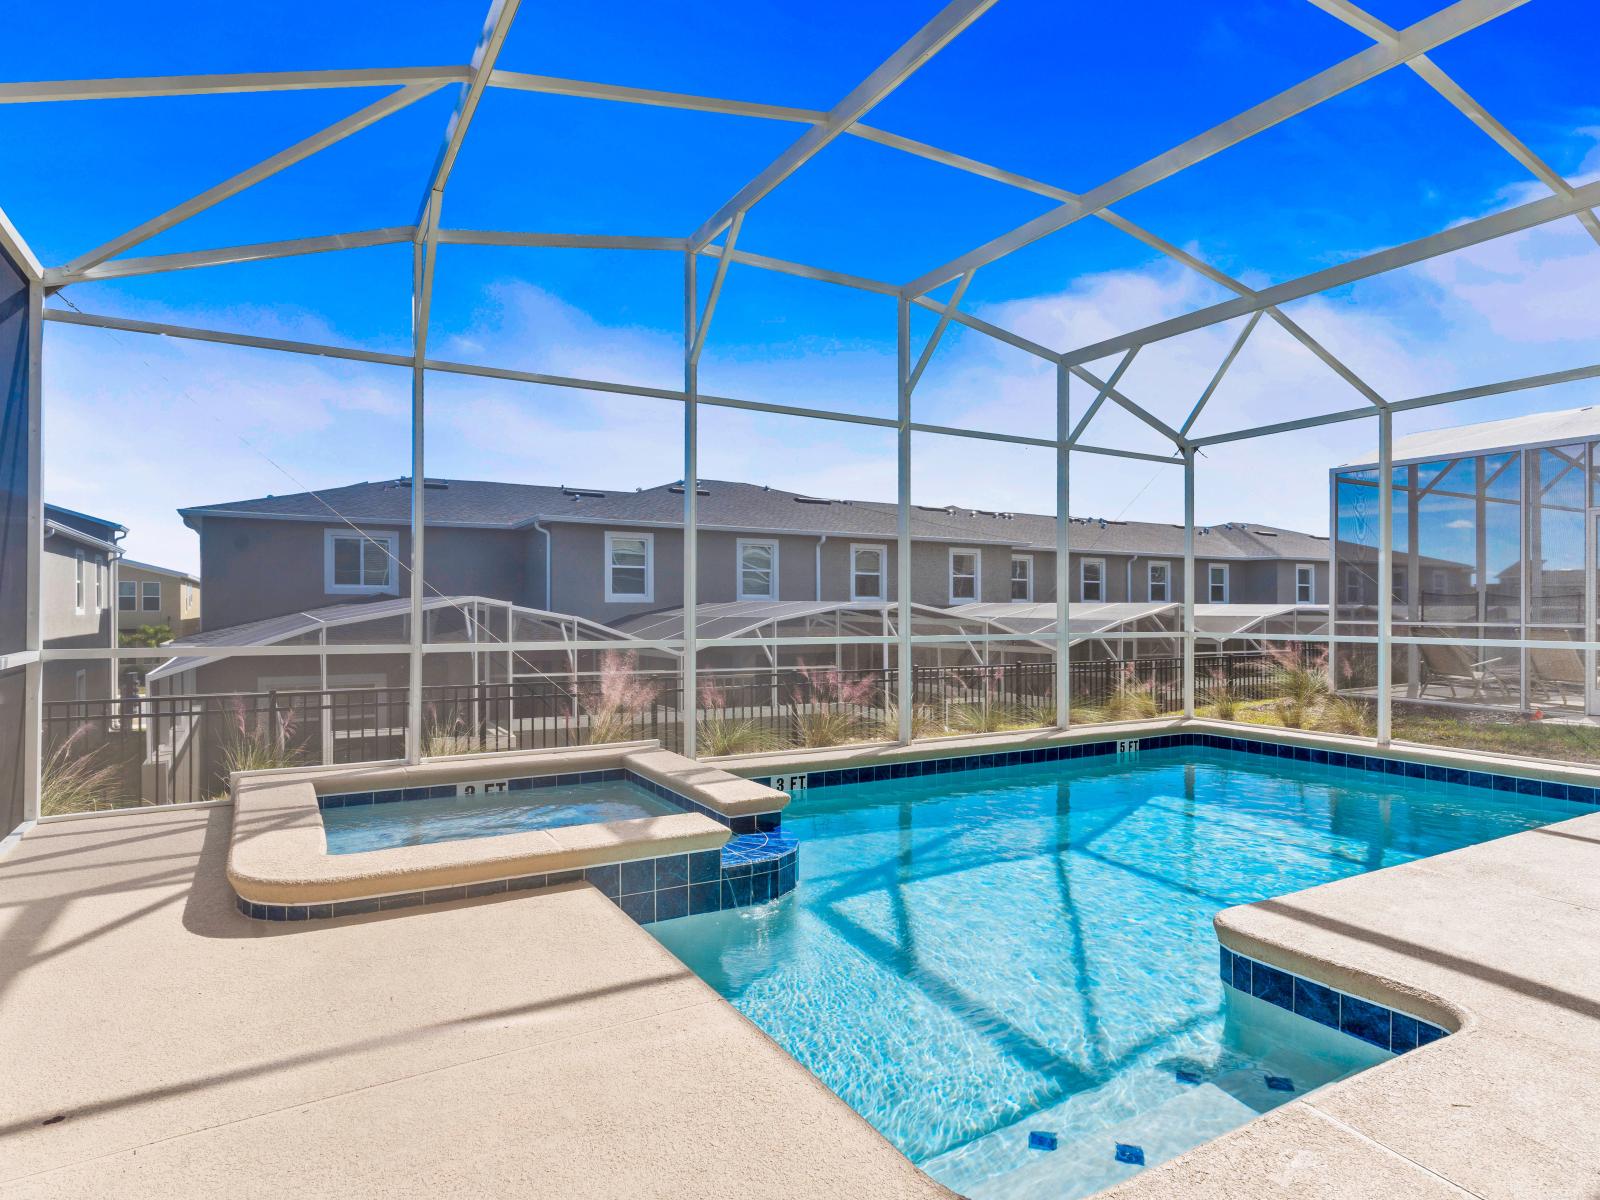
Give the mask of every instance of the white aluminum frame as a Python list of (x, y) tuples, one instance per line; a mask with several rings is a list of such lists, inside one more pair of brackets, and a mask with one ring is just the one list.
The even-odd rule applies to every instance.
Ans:
[[(1186, 547), (1180, 572), (1168, 561), (1168, 590), (1182, 588), (1186, 713), (1194, 713), (1194, 606), (1203, 586), (1196, 576), (1194, 486), (1197, 451), (1211, 445), (1376, 416), (1381, 465), (1391, 464), (1393, 413), (1600, 377), (1600, 363), (1399, 400), (1382, 396), (1281, 311), (1281, 304), (1570, 216), (1600, 242), (1600, 183), (1572, 186), (1431, 61), (1428, 54), (1525, 0), (1458, 0), (1404, 29), (1393, 29), (1347, 0), (1308, 1), (1373, 40), (1372, 46), (1087, 192), (1078, 193), (863, 123), (863, 116), (993, 6), (994, 0), (953, 0), (829, 111), (514, 72), (497, 67), (519, 0), (494, 0), (469, 63), (439, 66), (0, 83), (0, 105), (354, 87), (394, 89), (349, 116), (60, 266), (45, 268), (0, 210), (0, 243), (30, 276), (30, 462), (27, 643), (8, 663), (27, 666), (26, 816), (36, 815), (40, 766), (40, 671), (47, 660), (147, 658), (150, 652), (118, 648), (45, 650), (41, 630), (42, 499), (39, 492), (42, 331), (44, 320), (406, 368), (412, 377), (412, 480), (425, 482), (426, 378), (444, 372), (683, 404), (683, 595), (686, 608), (697, 606), (698, 413), (701, 405), (894, 429), (897, 447), (896, 633), (886, 638), (754, 639), (757, 644), (877, 644), (894, 646), (900, 663), (909, 666), (912, 646), (1028, 639), (1018, 635), (912, 635), (911, 437), (915, 432), (1050, 448), (1056, 459), (1056, 596), (1067, 598), (1072, 583), (1070, 485), (1074, 452), (1183, 467)], [(1268, 288), (1254, 289), (1111, 210), (1110, 206), (1398, 66), (1411, 70), (1548, 188), (1551, 196)], [(682, 236), (453, 229), (442, 226), (443, 195), (474, 116), (491, 88), (793, 123), (807, 127), (793, 144), (691, 232)], [(685, 377), (681, 391), (432, 359), (426, 353), (432, 288), (439, 245), (604, 249), (683, 255)], [(1057, 208), (903, 285), (754, 253), (739, 245), (750, 209), (840, 137), (852, 137), (1059, 202)], [(49, 295), (83, 282), (406, 243), (413, 247), (413, 343), (405, 355), (44, 308)], [(697, 373), (732, 262), (893, 299), (897, 318), (897, 409), (890, 418), (700, 394)], [(125, 251), (447, 86), (461, 89), (413, 224), (146, 257), (126, 257)], [(960, 308), (977, 268), (1090, 216), (1234, 293), (1234, 299), (1083, 347), (1053, 350)], [(1056, 422), (1049, 436), (1026, 436), (916, 422), (912, 396), (952, 322), (1056, 365)], [(1263, 316), (1273, 320), (1366, 400), (1363, 407), (1195, 437), (1192, 429)], [(1117, 388), (1142, 346), (1243, 316), (1247, 318), (1217, 370), (1176, 429)], [(424, 641), (426, 486), (412, 487), (409, 760), (421, 755), (421, 667), (425, 654), (460, 650)], [(1171, 442), (1172, 454), (1083, 442), (1083, 435), (1108, 401)], [(1339, 643), (1373, 644), (1386, 662), (1393, 644), (1425, 644), (1430, 639), (1394, 638), (1389, 590), (1381, 587), (1377, 636), (1338, 636)], [(1061, 620), (1056, 635), (1058, 725), (1070, 723), (1069, 626)], [(937, 326), (913, 362), (909, 321), (911, 304), (938, 314)], [(654, 595), (654, 537), (630, 531), (648, 544), (646, 599), (610, 595), (609, 533), (604, 567), (608, 602), (649, 603)], [(1390, 489), (1384, 487), (1379, 579), (1389, 579), (1393, 542)], [(687, 680), (695, 679), (698, 649), (724, 643), (692, 636), (659, 647), (682, 651)], [(911, 735), (911, 673), (899, 672), (900, 740)], [(1379, 679), (1378, 741), (1390, 732), (1389, 679)], [(1069, 397), (1073, 377), (1094, 391), (1074, 424)], [(715, 261), (709, 296), (701, 306), (696, 265), (702, 256)], [(303, 647), (234, 647), (230, 654), (303, 654)], [(1108, 378), (1100, 379), (1084, 365), (1114, 354), (1122, 357)], [(395, 646), (339, 646), (339, 654), (394, 653)], [(887, 543), (861, 543), (882, 553), (882, 591), (889, 595)], [(958, 282), (948, 303), (927, 294), (951, 279)], [(685, 722), (685, 750), (695, 753), (695, 721)], [(1329, 575), (1329, 603), (1335, 603), (1338, 580)], [(561, 647), (564, 643), (527, 643), (526, 649)], [(852, 595), (856, 544), (849, 546)], [(1293, 640), (1334, 642), (1330, 634)], [(1110, 586), (1102, 561), (1102, 596)]]

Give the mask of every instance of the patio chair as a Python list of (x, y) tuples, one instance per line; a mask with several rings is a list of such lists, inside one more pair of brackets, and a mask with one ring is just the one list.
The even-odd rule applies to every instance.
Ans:
[(1507, 701), (1512, 697), (1506, 681), (1494, 668), (1503, 661), (1500, 656), (1478, 659), (1470, 646), (1431, 644), (1418, 647), (1421, 655), (1425, 685), (1441, 684), (1449, 688), (1451, 699), (1458, 699), (1464, 690), (1470, 700), (1480, 701), (1492, 693)]
[(1528, 648), (1529, 693), (1546, 701), (1553, 699), (1562, 706), (1567, 706), (1569, 694), (1580, 707), (1585, 702), (1586, 680), (1585, 654), (1577, 649)]

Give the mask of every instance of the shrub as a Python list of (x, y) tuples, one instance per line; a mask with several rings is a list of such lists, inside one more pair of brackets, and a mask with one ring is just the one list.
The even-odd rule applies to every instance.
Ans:
[(43, 765), (41, 776), (40, 814), (46, 816), (93, 811), (99, 808), (107, 793), (117, 790), (121, 772), (109, 746), (87, 748), (84, 744), (92, 735), (92, 726), (85, 722), (51, 750)]
[(636, 652), (608, 652), (602, 656), (598, 693), (583, 705), (589, 721), (583, 741), (589, 744), (600, 744), (631, 740), (637, 735), (639, 718), (656, 699), (656, 686), (638, 675)]
[(1236, 717), (1239, 700), (1226, 673), (1220, 669), (1214, 669), (1210, 675), (1211, 684), (1210, 691), (1212, 714), (1218, 720), (1232, 721)]
[(1319, 723), (1324, 730), (1336, 733), (1367, 737), (1375, 736), (1376, 730), (1375, 711), (1371, 705), (1350, 697), (1334, 696), (1328, 698), (1322, 706)]
[(1124, 721), (1151, 718), (1159, 715), (1159, 706), (1156, 700), (1154, 680), (1139, 680), (1134, 665), (1129, 663), (1122, 667), (1118, 681), (1104, 708), (1105, 719), (1112, 721)]
[(303, 745), (295, 743), (294, 734), (297, 721), (293, 708), (280, 712), (266, 709), (248, 710), (242, 698), (236, 696), (232, 702), (232, 721), (226, 728), (221, 744), (224, 774), (284, 768), (300, 764)]
[(697, 727), (697, 743), (700, 753), (710, 756), (720, 756), (761, 752), (781, 748), (784, 743), (777, 733), (753, 718), (728, 716), (724, 711), (726, 707), (726, 694), (714, 680), (706, 680), (699, 689), (701, 714)]
[[(925, 704), (913, 704), (911, 712), (911, 736), (913, 740), (936, 736), (945, 730), (932, 707)], [(887, 740), (898, 740), (900, 708), (897, 702), (890, 701), (884, 705), (884, 715), (877, 735)]]

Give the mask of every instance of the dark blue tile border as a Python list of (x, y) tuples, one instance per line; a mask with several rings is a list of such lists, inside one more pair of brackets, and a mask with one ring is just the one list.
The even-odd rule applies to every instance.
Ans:
[[(1195, 747), (1281, 758), (1318, 765), (1422, 779), (1431, 782), (1477, 787), (1600, 806), (1600, 788), (1416, 762), (1391, 755), (1363, 754), (1206, 732), (1186, 731), (1177, 733), (903, 761), (856, 765), (848, 768), (789, 773), (806, 775), (807, 788), (836, 786), (1017, 765), (1028, 765), (1116, 755), (1120, 741), (1136, 741), (1139, 751)], [(775, 788), (774, 776), (756, 776), (750, 781)]]
[[(640, 787), (679, 809), (704, 815), (731, 829), (737, 834), (775, 831), (781, 827), (781, 810), (735, 816), (729, 816), (697, 802), (654, 780), (624, 768), (608, 768), (600, 770), (552, 775), (519, 777), (506, 780), (506, 792), (532, 791), (550, 787), (603, 782), (627, 782)], [(319, 810), (407, 800), (461, 797), (463, 788), (484, 786), (481, 781), (468, 781), (460, 784), (433, 785), (391, 790), (333, 794), (318, 797)]]
[(1304, 1018), (1398, 1055), (1448, 1035), (1448, 1031), (1427, 1021), (1298, 976), (1219, 946), (1219, 976), (1224, 984)]
[(576, 871), (536, 875), (328, 904), (294, 905), (262, 905), (236, 897), (237, 910), (251, 919), (274, 921), (318, 920), (541, 888), (579, 880), (589, 882), (640, 924), (768, 902), (791, 892), (797, 885), (799, 842), (792, 834), (776, 831), (733, 835), (722, 848), (600, 865)]

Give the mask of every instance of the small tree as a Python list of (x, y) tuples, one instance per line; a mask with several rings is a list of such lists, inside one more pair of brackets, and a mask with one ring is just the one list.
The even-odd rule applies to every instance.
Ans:
[(123, 647), (141, 647), (156, 648), (172, 640), (172, 632), (170, 626), (145, 624), (133, 630), (121, 632), (119, 644)]

